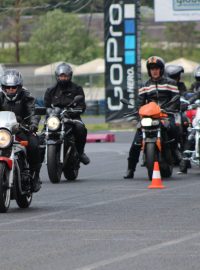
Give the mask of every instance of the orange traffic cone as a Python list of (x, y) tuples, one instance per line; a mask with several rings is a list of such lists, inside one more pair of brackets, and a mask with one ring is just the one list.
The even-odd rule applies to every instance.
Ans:
[(159, 166), (159, 164), (156, 160), (154, 163), (154, 166), (152, 178), (152, 183), (147, 187), (150, 189), (162, 189), (166, 187), (162, 184), (161, 178)]

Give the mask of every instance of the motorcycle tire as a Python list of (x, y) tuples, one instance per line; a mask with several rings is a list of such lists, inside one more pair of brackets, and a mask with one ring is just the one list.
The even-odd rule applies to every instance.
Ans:
[(6, 164), (7, 163), (1, 162), (0, 165), (0, 213), (6, 213), (8, 210), (10, 205), (11, 195), (11, 190), (8, 186), (9, 176), (9, 170)]
[(167, 178), (171, 177), (173, 171), (173, 167), (172, 165), (168, 165), (165, 163), (161, 163), (160, 166), (160, 171), (161, 175), (163, 178)]
[(71, 150), (68, 154), (70, 155), (67, 157), (65, 157), (65, 162), (66, 160), (68, 161), (63, 163), (65, 163), (65, 166), (63, 168), (63, 172), (66, 179), (70, 181), (71, 180), (76, 180), (78, 176), (80, 165), (80, 163), (76, 154), (72, 151)]
[(47, 165), (48, 175), (51, 183), (59, 183), (61, 179), (62, 171), (62, 164), (60, 161), (60, 146), (56, 145), (48, 145), (47, 156)]
[(164, 157), (161, 157), (160, 165), (160, 169), (161, 177), (166, 178), (167, 178), (171, 177), (173, 170), (173, 161), (172, 154), (170, 150), (170, 148), (169, 148), (165, 150), (165, 154)]
[(145, 159), (145, 163), (147, 168), (149, 180), (151, 181), (152, 179), (153, 172), (154, 166), (154, 162), (157, 161), (157, 151), (155, 143), (147, 143), (145, 147), (145, 155), (146, 155)]
[(18, 164), (16, 160), (15, 164), (14, 177), (14, 195), (17, 205), (21, 208), (28, 208), (30, 205), (32, 201), (32, 193), (30, 192), (28, 192), (24, 194), (22, 194), (19, 186), (19, 182), (21, 178), (20, 173), (20, 169)]

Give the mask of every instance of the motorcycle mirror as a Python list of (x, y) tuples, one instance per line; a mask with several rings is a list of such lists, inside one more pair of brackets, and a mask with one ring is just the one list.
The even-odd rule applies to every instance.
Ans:
[(46, 107), (35, 107), (35, 114), (38, 115), (46, 115), (47, 110)]
[(124, 98), (120, 99), (121, 100), (119, 101), (125, 105), (133, 105), (131, 104), (130, 104), (128, 100)]
[(54, 109), (54, 113), (58, 115), (60, 114), (62, 110), (60, 109), (62, 108), (56, 107)]
[(66, 106), (69, 107), (73, 105), (76, 106), (76, 104), (77, 104), (84, 100), (84, 96), (80, 95), (78, 95), (74, 97), (73, 101), (69, 104)]
[(78, 103), (82, 101), (83, 101), (84, 97), (82, 95), (79, 95), (75, 96), (75, 97), (73, 101), (73, 103)]

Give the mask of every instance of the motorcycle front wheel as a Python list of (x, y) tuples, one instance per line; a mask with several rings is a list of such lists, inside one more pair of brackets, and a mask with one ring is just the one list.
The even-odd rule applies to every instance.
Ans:
[(11, 190), (8, 186), (9, 180), (9, 170), (6, 164), (7, 163), (1, 162), (0, 165), (0, 212), (3, 213), (7, 212), (9, 208), (10, 204), (11, 196)]
[(150, 182), (152, 179), (153, 172), (154, 166), (154, 162), (157, 161), (157, 151), (155, 143), (147, 143), (145, 147), (145, 151), (146, 159), (145, 157), (147, 170), (148, 171), (148, 175)]
[(60, 145), (48, 145), (47, 154), (47, 167), (49, 178), (52, 184), (53, 183), (59, 183), (61, 179), (62, 171), (62, 164), (60, 161)]
[(32, 194), (31, 192), (24, 194), (22, 194), (20, 187), (19, 187), (21, 179), (20, 170), (19, 166), (17, 162), (15, 162), (14, 179), (14, 194), (17, 205), (21, 208), (28, 208), (30, 205), (32, 201)]

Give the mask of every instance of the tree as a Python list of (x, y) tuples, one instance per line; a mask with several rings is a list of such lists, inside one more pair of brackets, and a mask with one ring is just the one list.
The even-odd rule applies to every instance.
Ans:
[(31, 62), (38, 63), (48, 63), (58, 61), (65, 61), (77, 64), (87, 61), (98, 56), (98, 48), (97, 41), (93, 38), (89, 36), (83, 24), (78, 17), (74, 14), (65, 13), (60, 10), (55, 10), (41, 16), (39, 20), (36, 28), (33, 32), (29, 42), (28, 51), (29, 58)]
[[(8, 42), (13, 42), (15, 46), (15, 59), (16, 63), (20, 63), (20, 43), (22, 40), (22, 28), (24, 27), (25, 23), (25, 22), (21, 20), (22, 16), (25, 11), (27, 12), (27, 9), (24, 7), (27, 7), (27, 1), (23, 0), (1, 0), (0, 3), (1, 8), (0, 11), (1, 18), (1, 22), (4, 21), (4, 26), (6, 26), (5, 29), (1, 35), (1, 39)], [(29, 8), (33, 5), (39, 4), (42, 3), (42, 0), (30, 0), (28, 4)]]
[(145, 6), (149, 6), (149, 7), (153, 8), (154, 4), (154, 1), (152, 0), (141, 0), (141, 5)]
[[(32, 18), (35, 19), (38, 15), (44, 14), (50, 10), (53, 10), (58, 7), (64, 11), (75, 13), (82, 12), (97, 12), (103, 9), (103, 0), (97, 0), (93, 1), (87, 0), (73, 1), (59, 0), (59, 2), (55, 0), (4, 0), (0, 0), (0, 23), (3, 30), (0, 34), (0, 38), (2, 45), (6, 42), (13, 43), (15, 47), (15, 62), (18, 63), (20, 62), (20, 43), (28, 36), (23, 33), (27, 27), (27, 19), (24, 19), (24, 16), (30, 15), (31, 16), (36, 16)], [(31, 24), (30, 18), (28, 24)]]
[(184, 48), (192, 48), (197, 40), (197, 34), (195, 30), (196, 24), (195, 22), (177, 22), (175, 23), (166, 23), (166, 36), (169, 42), (174, 42), (174, 41), (180, 44), (180, 55), (181, 57), (184, 56)]

